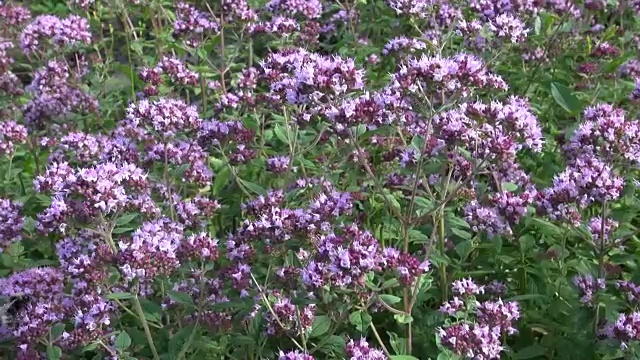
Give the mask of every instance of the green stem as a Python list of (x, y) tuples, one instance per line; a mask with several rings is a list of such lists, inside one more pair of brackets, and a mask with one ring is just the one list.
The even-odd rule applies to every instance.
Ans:
[(149, 325), (146, 319), (140, 302), (137, 294), (138, 290), (137, 288), (135, 296), (134, 294), (133, 302), (135, 310), (142, 324), (146, 337), (149, 346), (152, 352), (154, 360), (159, 360), (160, 358), (154, 343), (152, 334), (150, 330)]

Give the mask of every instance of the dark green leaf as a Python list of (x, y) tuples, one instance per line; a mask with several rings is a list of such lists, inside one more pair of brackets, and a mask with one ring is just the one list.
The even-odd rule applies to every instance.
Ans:
[(194, 304), (193, 300), (191, 296), (185, 293), (173, 291), (167, 291), (167, 295), (168, 294), (170, 298), (179, 303), (193, 306)]
[(314, 321), (310, 335), (311, 338), (318, 337), (322, 335), (323, 335), (329, 331), (331, 325), (331, 321), (329, 317), (323, 315), (315, 317)]
[(48, 346), (46, 350), (48, 360), (56, 360), (60, 359), (62, 355), (62, 349), (56, 346)]
[(526, 359), (530, 359), (543, 356), (546, 354), (546, 348), (538, 344), (534, 344), (526, 347), (516, 352), (515, 359), (522, 360)]
[(106, 295), (106, 299), (113, 300), (122, 300), (129, 299), (133, 298), (133, 295), (131, 293), (127, 292), (117, 292), (115, 293), (111, 293)]
[(394, 295), (386, 294), (381, 294), (380, 297), (382, 300), (383, 301), (388, 304), (391, 305), (398, 303), (402, 300), (400, 297)]
[(131, 338), (127, 332), (123, 331), (116, 337), (115, 341), (114, 346), (115, 344), (116, 349), (121, 350), (127, 349), (131, 344)]
[(360, 310), (358, 310), (350, 314), (349, 319), (350, 323), (354, 325), (358, 331), (363, 332), (368, 328), (371, 323), (372, 318), (369, 314)]
[(558, 104), (570, 113), (574, 114), (579, 113), (582, 109), (582, 105), (569, 88), (561, 84), (555, 82), (551, 84), (551, 92), (553, 97)]

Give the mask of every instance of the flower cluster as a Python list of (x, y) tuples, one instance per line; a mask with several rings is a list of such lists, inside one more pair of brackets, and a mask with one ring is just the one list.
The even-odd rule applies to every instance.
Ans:
[(144, 90), (145, 95), (150, 96), (157, 95), (158, 93), (156, 86), (162, 83), (162, 75), (165, 74), (170, 78), (173, 83), (187, 86), (195, 86), (199, 84), (199, 77), (198, 73), (188, 69), (184, 62), (174, 57), (164, 56), (155, 68), (144, 68), (140, 71), (139, 76), (141, 79), (150, 84)]
[[(184, 238), (183, 226), (164, 218), (157, 220), (146, 222), (129, 237), (121, 239), (118, 243), (117, 261), (121, 272), (127, 281), (138, 279), (142, 285), (147, 285), (157, 277), (167, 275), (179, 267), (179, 261), (177, 253)], [(183, 251), (189, 253), (194, 251), (188, 244)], [(192, 239), (191, 244), (198, 240)]]
[(591, 275), (578, 275), (573, 278), (574, 285), (578, 288), (582, 295), (580, 301), (584, 304), (590, 307), (594, 306), (594, 297), (597, 292), (605, 288), (605, 279), (601, 278), (595, 278)]
[(620, 196), (624, 183), (622, 178), (614, 174), (611, 166), (596, 158), (590, 157), (580, 157), (572, 162), (565, 171), (554, 177), (552, 186), (539, 192), (536, 205), (542, 214), (546, 214), (553, 219), (567, 222), (578, 225), (580, 221), (580, 215), (576, 208), (582, 209), (594, 203), (598, 204), (615, 200)]
[(467, 311), (473, 312), (476, 321), (466, 321), (456, 322), (447, 327), (438, 329), (438, 335), (443, 346), (460, 356), (476, 359), (500, 359), (500, 354), (504, 349), (501, 340), (503, 332), (510, 335), (517, 333), (515, 323), (520, 317), (520, 309), (517, 302), (505, 302), (499, 298), (495, 300), (481, 301), (475, 300), (475, 295), (483, 294), (485, 290), (484, 286), (477, 285), (471, 278), (454, 281), (453, 286), (454, 293), (461, 295), (463, 299), (456, 297), (441, 306), (440, 311), (445, 314), (458, 318), (457, 313)]
[(179, 132), (197, 131), (200, 127), (202, 121), (195, 106), (189, 105), (182, 100), (165, 98), (161, 98), (157, 100), (149, 100), (145, 99), (129, 106), (125, 122), (129, 125), (152, 131), (157, 134), (163, 139), (173, 138)]
[(185, 2), (179, 1), (176, 6), (176, 19), (173, 24), (173, 36), (185, 38), (186, 43), (193, 46), (198, 46), (206, 35), (216, 35), (219, 31), (219, 24), (213, 15), (199, 10)]
[(141, 169), (131, 164), (118, 164), (107, 162), (92, 167), (72, 169), (67, 163), (55, 164), (48, 168), (45, 174), (38, 176), (34, 181), (35, 191), (52, 193), (54, 197), (51, 205), (43, 212), (38, 215), (37, 226), (40, 231), (49, 232), (56, 228), (64, 231), (67, 218), (73, 218), (77, 221), (88, 221), (95, 218), (100, 214), (105, 215), (113, 214), (128, 208), (139, 208), (144, 207), (136, 200), (143, 199), (148, 192), (149, 186), (147, 176)]
[(272, 336), (283, 333), (302, 334), (310, 332), (315, 316), (315, 304), (310, 304), (300, 308), (293, 304), (290, 299), (274, 292), (275, 301), (270, 306), (272, 311), (265, 311), (264, 317), (267, 322), (266, 333)]
[(99, 106), (98, 101), (91, 95), (83, 90), (75, 81), (84, 73), (84, 66), (78, 64), (77, 68), (71, 68), (66, 62), (58, 60), (51, 60), (42, 68), (36, 71), (33, 81), (27, 88), (33, 97), (22, 109), (25, 122), (29, 127), (43, 128), (51, 125), (52, 121), (58, 118), (63, 117), (71, 113), (83, 113), (96, 112)]
[(584, 120), (563, 147), (565, 153), (569, 161), (575, 161), (585, 156), (597, 156), (608, 162), (613, 162), (617, 159), (622, 159), (632, 165), (640, 164), (640, 123), (636, 120), (631, 121), (626, 118), (624, 110), (608, 104), (599, 104), (585, 109), (583, 116)]
[(71, 15), (64, 19), (51, 15), (42, 15), (37, 17), (24, 28), (20, 36), (20, 45), (25, 54), (29, 54), (43, 50), (41, 42), (49, 41), (52, 46), (63, 47), (72, 46), (76, 44), (90, 44), (92, 39), (91, 33), (87, 19), (75, 15)]
[(364, 285), (364, 276), (371, 271), (380, 271), (385, 263), (378, 242), (371, 233), (360, 230), (355, 225), (344, 229), (343, 235), (331, 234), (319, 237), (317, 254), (302, 272), (302, 279), (305, 284), (313, 288), (318, 288), (328, 285), (344, 288), (357, 288)]
[(350, 339), (346, 346), (345, 350), (350, 360), (366, 359), (371, 360), (388, 360), (388, 358), (383, 351), (372, 347), (364, 338), (359, 339), (361, 340), (355, 341), (354, 339)]
[(15, 150), (15, 144), (25, 144), (27, 137), (27, 129), (23, 126), (14, 121), (4, 121), (0, 123), (0, 155), (11, 155)]
[(626, 348), (630, 342), (640, 340), (640, 312), (634, 312), (629, 314), (620, 313), (615, 321), (609, 323), (601, 330), (601, 334), (609, 338), (618, 339), (621, 343), (621, 348)]
[(14, 242), (21, 240), (24, 221), (24, 219), (21, 213), (22, 208), (22, 204), (13, 201), (9, 199), (4, 199), (0, 198), (0, 238), (2, 239), (0, 243), (0, 252), (9, 247)]

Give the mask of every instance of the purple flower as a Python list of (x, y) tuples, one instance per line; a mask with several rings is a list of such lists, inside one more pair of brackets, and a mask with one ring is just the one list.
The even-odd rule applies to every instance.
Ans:
[(357, 341), (350, 339), (346, 346), (345, 350), (350, 360), (359, 360), (363, 359), (372, 360), (388, 360), (389, 358), (385, 355), (383, 351), (372, 347), (369, 344), (364, 338)]
[(484, 294), (485, 291), (484, 286), (480, 286), (475, 283), (471, 278), (466, 278), (457, 280), (452, 283), (452, 289), (454, 293), (466, 296), (468, 296), (480, 294)]
[(504, 331), (510, 335), (514, 334), (518, 331), (513, 327), (513, 323), (520, 318), (520, 312), (518, 303), (514, 301), (508, 302), (503, 302), (500, 298), (496, 301), (492, 301), (476, 302), (476, 309), (478, 322), (489, 326), (493, 329), (498, 328), (500, 332)]
[(179, 267), (177, 252), (184, 237), (182, 225), (172, 222), (168, 219), (164, 218), (154, 221), (146, 222), (132, 234), (131, 239), (123, 238), (118, 243), (117, 263), (124, 277), (128, 281), (138, 278), (143, 283), (151, 282), (158, 276), (168, 275)]
[(274, 173), (284, 173), (288, 171), (291, 165), (291, 159), (287, 156), (278, 156), (267, 159), (267, 171)]
[(8, 199), (4, 199), (0, 198), (0, 252), (2, 252), (10, 246), (13, 242), (20, 241), (22, 237), (22, 231), (24, 222), (24, 218), (21, 213), (22, 211), (22, 204), (13, 201)]
[(573, 279), (573, 283), (580, 291), (582, 296), (580, 300), (582, 303), (590, 307), (594, 307), (594, 297), (597, 292), (605, 288), (605, 279), (601, 278), (596, 279), (591, 275), (576, 275)]
[(125, 120), (128, 124), (154, 131), (163, 138), (170, 138), (175, 136), (179, 132), (185, 132), (198, 130), (202, 122), (195, 106), (187, 105), (183, 100), (162, 98), (154, 101), (146, 100), (142, 100), (137, 103), (131, 104), (127, 110), (127, 116)]
[(640, 304), (640, 286), (633, 282), (624, 280), (616, 281), (616, 288), (625, 296), (627, 301), (633, 305)]
[(62, 47), (79, 43), (90, 44), (92, 38), (87, 19), (75, 15), (71, 15), (64, 20), (52, 15), (42, 15), (37, 17), (29, 24), (24, 28), (20, 36), (20, 41), (21, 47), (25, 54), (29, 54), (42, 49), (41, 41), (49, 41), (53, 45)]
[(14, 152), (15, 148), (15, 144), (22, 144), (26, 142), (27, 134), (27, 130), (24, 126), (19, 124), (14, 121), (4, 121), (0, 123), (0, 155), (10, 155)]
[(623, 349), (627, 348), (630, 342), (640, 340), (640, 312), (634, 312), (629, 314), (620, 313), (615, 321), (609, 323), (601, 330), (601, 334), (605, 335), (606, 337), (619, 340)]
[(456, 354), (468, 358), (482, 360), (499, 359), (501, 353), (504, 348), (501, 343), (501, 336), (500, 332), (496, 332), (488, 326), (479, 324), (473, 324), (460, 323), (444, 328), (438, 329), (438, 335), (442, 344)]
[(316, 359), (312, 356), (306, 353), (304, 353), (298, 350), (295, 350), (289, 351), (285, 353), (285, 352), (281, 350), (278, 355), (278, 360), (312, 360)]

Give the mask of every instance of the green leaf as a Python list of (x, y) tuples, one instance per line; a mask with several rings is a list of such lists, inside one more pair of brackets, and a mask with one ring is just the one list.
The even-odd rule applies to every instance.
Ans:
[(62, 349), (56, 346), (48, 346), (46, 350), (48, 360), (56, 360), (60, 359), (62, 355)]
[(413, 322), (413, 319), (411, 315), (405, 314), (396, 314), (395, 313), (394, 318), (399, 324), (408, 324)]
[(572, 91), (564, 85), (557, 83), (553, 82), (551, 85), (551, 91), (552, 95), (556, 102), (568, 112), (574, 114), (579, 113), (582, 109), (582, 105), (578, 98), (573, 95)]
[(127, 292), (118, 292), (114, 293), (111, 293), (106, 295), (106, 299), (113, 300), (124, 300), (133, 298), (133, 296), (131, 293)]
[(314, 321), (310, 335), (310, 337), (318, 337), (322, 335), (323, 335), (329, 331), (331, 325), (331, 321), (329, 317), (327, 316), (321, 315), (323, 316), (319, 316), (315, 317)]
[(513, 192), (517, 191), (518, 187), (518, 185), (508, 182), (504, 182), (506, 183), (502, 183), (502, 187), (505, 191), (509, 192)]
[(467, 260), (466, 259), (473, 250), (473, 245), (471, 241), (465, 240), (456, 245), (455, 250), (456, 252), (459, 256), (461, 261)]
[(326, 353), (336, 352), (340, 353), (343, 352), (346, 346), (346, 342), (344, 338), (340, 336), (336, 335), (332, 335), (325, 341), (320, 350)]
[(545, 356), (546, 352), (547, 352), (546, 348), (538, 344), (534, 344), (526, 347), (518, 351), (515, 355), (515, 359), (522, 360), (526, 359), (530, 359), (538, 357)]
[(228, 182), (231, 176), (231, 169), (227, 166), (226, 166), (215, 175), (215, 178), (212, 191), (214, 195), (220, 195), (221, 191)]
[(389, 340), (390, 344), (394, 351), (396, 355), (404, 355), (407, 353), (406, 344), (406, 339), (404, 338), (399, 337), (396, 333), (387, 331), (388, 336), (389, 334)]
[(249, 336), (245, 335), (236, 335), (238, 336), (234, 336), (229, 340), (235, 345), (243, 346), (252, 345), (256, 345), (256, 343), (255, 339)]
[(400, 297), (394, 295), (386, 294), (381, 294), (380, 297), (384, 302), (390, 305), (392, 305), (398, 303), (402, 300)]
[(187, 305), (194, 306), (194, 304), (193, 300), (191, 296), (185, 293), (173, 291), (167, 291), (167, 295), (168, 294), (170, 298), (179, 303)]
[(349, 315), (349, 319), (350, 323), (354, 325), (358, 331), (363, 332), (368, 328), (371, 323), (372, 319), (368, 313), (359, 310), (354, 312)]
[(172, 336), (168, 343), (169, 353), (177, 355), (183, 345), (187, 340), (190, 336), (194, 328), (193, 324), (188, 325), (182, 328)]
[(120, 217), (116, 220), (116, 225), (121, 226), (125, 225), (132, 221), (132, 220), (138, 216), (138, 214), (134, 213), (128, 213), (130, 214), (126, 214)]
[(54, 340), (58, 339), (65, 329), (65, 324), (63, 323), (59, 324), (56, 324), (50, 331), (50, 336), (52, 340)]
[(390, 358), (390, 360), (419, 360), (418, 358), (410, 355), (392, 355)]
[(259, 195), (265, 195), (267, 191), (263, 188), (257, 184), (244, 180), (240, 178), (237, 178), (238, 183), (242, 186), (243, 186), (249, 190)]
[(466, 231), (455, 228), (452, 228), (450, 229), (453, 234), (463, 239), (468, 240), (472, 238), (473, 236), (472, 234)]
[(116, 337), (115, 341), (114, 346), (115, 344), (116, 349), (121, 350), (127, 349), (131, 344), (131, 338), (127, 332), (123, 331)]
[(284, 129), (281, 125), (277, 124), (274, 127), (274, 133), (278, 138), (279, 140), (288, 145), (290, 141), (288, 138), (288, 134), (289, 132)]
[(511, 297), (505, 300), (506, 301), (521, 301), (526, 300), (545, 299), (546, 297), (547, 296), (540, 294), (522, 294), (524, 295), (519, 295)]

